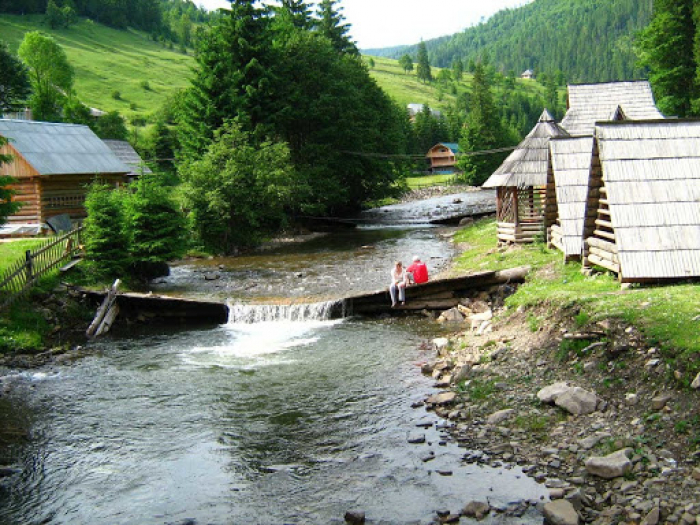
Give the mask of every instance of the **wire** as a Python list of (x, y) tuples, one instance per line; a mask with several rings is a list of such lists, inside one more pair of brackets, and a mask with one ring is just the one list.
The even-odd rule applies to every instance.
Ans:
[[(370, 158), (397, 159), (427, 159), (425, 155), (388, 154), (341, 151), (342, 154), (364, 157)], [(455, 154), (455, 157), (466, 157), (487, 155), (512, 151), (518, 147), (516, 146), (480, 151), (460, 153)]]

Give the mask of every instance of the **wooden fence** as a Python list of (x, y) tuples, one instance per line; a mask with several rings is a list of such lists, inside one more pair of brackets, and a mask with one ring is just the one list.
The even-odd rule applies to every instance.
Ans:
[(48, 239), (45, 244), (33, 250), (27, 250), (25, 258), (18, 261), (0, 276), (0, 309), (8, 306), (20, 296), (27, 292), (43, 276), (60, 266), (70, 261), (82, 251), (81, 233), (84, 227), (79, 227), (55, 239)]

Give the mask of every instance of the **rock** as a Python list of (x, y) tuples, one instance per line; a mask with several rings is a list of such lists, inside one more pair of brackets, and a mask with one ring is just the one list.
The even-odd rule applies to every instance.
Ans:
[(563, 382), (559, 382), (544, 388), (540, 390), (537, 394), (538, 399), (542, 402), (549, 404), (553, 404), (558, 397), (570, 388), (567, 383)]
[(466, 505), (462, 511), (462, 515), (468, 517), (475, 518), (479, 520), (483, 519), (490, 511), (490, 505), (487, 503), (473, 500)]
[(361, 511), (347, 511), (344, 516), (345, 522), (354, 525), (361, 525), (365, 523), (365, 512)]
[(440, 316), (437, 321), (440, 323), (462, 323), (465, 319), (463, 315), (458, 308), (452, 308), (443, 312)]
[(658, 506), (652, 509), (644, 518), (639, 525), (657, 525), (660, 520), (660, 510)]
[(453, 384), (459, 384), (468, 379), (469, 375), (473, 366), (466, 364), (459, 368), (459, 370), (453, 376)]
[(564, 392), (555, 399), (555, 404), (573, 414), (578, 415), (583, 415), (590, 414), (596, 411), (598, 400), (597, 395), (579, 387), (573, 387)]
[(695, 467), (697, 468), (694, 468), (691, 474), (692, 478), (697, 481), (700, 481), (700, 467)]
[(599, 443), (601, 440), (606, 439), (611, 437), (610, 433), (601, 432), (578, 441), (579, 446), (585, 450), (589, 450)]
[(638, 403), (639, 399), (636, 393), (629, 393), (625, 395), (625, 403), (630, 406), (634, 406)]
[(503, 409), (505, 410), (500, 410), (494, 413), (488, 417), (487, 422), (490, 425), (497, 425), (511, 418), (515, 414), (515, 410), (511, 409)]
[(464, 217), (466, 218), (462, 218), (459, 222), (459, 226), (461, 227), (473, 224), (475, 222), (474, 221), (473, 217)]
[(449, 345), (449, 339), (445, 338), (437, 338), (432, 341), (434, 350), (438, 355), (442, 353)]
[(560, 499), (545, 504), (543, 512), (546, 524), (553, 525), (578, 525), (579, 521), (579, 517), (573, 505), (568, 500)]
[(652, 402), (652, 409), (658, 411), (662, 410), (666, 405), (673, 397), (669, 394), (663, 394), (653, 398), (651, 404)]
[(408, 440), (407, 440), (409, 444), (422, 444), (426, 442), (426, 438), (424, 434), (413, 433), (409, 435)]
[(623, 449), (604, 457), (594, 456), (585, 461), (585, 466), (588, 473), (606, 479), (612, 479), (618, 477), (623, 476), (631, 470), (632, 464), (627, 455), (627, 450)]
[(426, 403), (433, 405), (448, 405), (453, 403), (456, 398), (456, 393), (452, 392), (442, 392), (432, 395), (426, 399)]
[(691, 387), (694, 389), (700, 389), (700, 372), (699, 372), (691, 384)]
[(426, 375), (431, 375), (434, 369), (435, 363), (433, 362), (426, 362), (428, 363), (423, 363), (421, 366), (421, 372)]

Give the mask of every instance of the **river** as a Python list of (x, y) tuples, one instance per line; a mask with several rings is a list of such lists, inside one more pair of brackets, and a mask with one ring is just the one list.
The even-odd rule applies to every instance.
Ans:
[[(28, 439), (0, 445), (0, 463), (15, 470), (0, 480), (0, 524), (342, 524), (345, 511), (357, 509), (366, 512), (368, 523), (399, 524), (432, 522), (438, 509), (457, 512), (473, 498), (501, 505), (524, 499), (539, 499), (546, 491), (517, 469), (495, 469), (460, 463), (464, 450), (445, 440), (436, 415), (411, 406), (435, 391), (429, 378), (421, 376), (418, 365), (433, 356), (425, 342), (440, 334), (440, 326), (421, 318), (348, 319), (329, 321), (316, 314), (290, 323), (280, 315), (253, 324), (233, 320), (213, 329), (132, 330), (91, 344), (90, 356), (65, 365), (30, 371), (1, 370), (3, 384), (12, 386), (9, 394), (0, 398), (0, 417), (8, 424), (27, 429)], [(364, 229), (357, 232), (243, 258), (185, 263), (160, 286), (174, 293), (194, 288), (202, 295), (232, 296), (236, 301), (257, 302), (282, 290), (293, 296), (321, 298), (347, 288), (372, 289), (386, 284), (391, 260), (420, 252), (434, 271), (442, 268), (453, 252), (441, 229), (415, 227), (408, 229)], [(326, 276), (358, 279), (353, 283), (332, 284), (321, 278)], [(425, 444), (409, 444), (408, 437), (417, 433), (426, 435)], [(512, 522), (541, 522), (535, 513)], [(219, 271), (219, 279), (204, 280), (202, 272)], [(346, 261), (347, 269), (337, 269), (338, 261)]]

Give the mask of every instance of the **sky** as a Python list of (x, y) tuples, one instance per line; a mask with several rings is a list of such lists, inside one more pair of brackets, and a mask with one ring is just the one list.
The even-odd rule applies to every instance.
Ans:
[[(418, 43), (421, 39), (426, 40), (459, 32), (466, 28), (479, 23), (482, 18), (487, 18), (503, 9), (521, 6), (532, 0), (341, 0), (340, 4), (347, 23), (352, 24), (351, 35), (361, 49), (379, 48)], [(225, 0), (194, 0), (198, 4), (210, 10), (231, 5)]]

